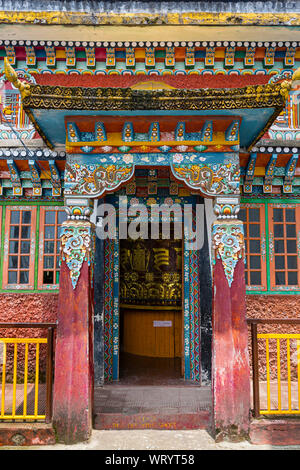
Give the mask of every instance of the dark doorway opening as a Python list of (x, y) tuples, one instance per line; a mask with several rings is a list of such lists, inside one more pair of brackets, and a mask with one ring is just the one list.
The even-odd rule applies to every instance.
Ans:
[(155, 240), (151, 239), (141, 239), (133, 240), (129, 238), (120, 242), (120, 380), (124, 383), (142, 385), (170, 384), (177, 383), (183, 377), (182, 356), (182, 239), (174, 239), (172, 227), (170, 239), (162, 239), (160, 229), (160, 238)]

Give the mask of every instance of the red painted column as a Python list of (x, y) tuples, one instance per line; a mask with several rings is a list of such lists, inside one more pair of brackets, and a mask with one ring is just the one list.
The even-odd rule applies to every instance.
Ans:
[(244, 248), (243, 223), (237, 220), (218, 220), (213, 224), (212, 233), (212, 245), (214, 258), (213, 265), (213, 337), (212, 360), (212, 387), (214, 422), (216, 440), (228, 439), (233, 440), (240, 440), (248, 436), (250, 420), (250, 375), (248, 345), (248, 334), (246, 320), (244, 261)]
[(92, 321), (93, 307), (93, 296), (91, 284), (93, 261), (93, 233), (92, 224), (87, 221), (74, 221), (68, 220), (62, 224), (61, 247), (62, 260), (60, 275), (58, 321), (55, 354), (55, 369), (53, 403), (53, 425), (56, 431), (59, 442), (70, 444), (87, 440), (90, 436), (92, 427), (93, 381), (94, 376), (93, 365), (93, 325)]

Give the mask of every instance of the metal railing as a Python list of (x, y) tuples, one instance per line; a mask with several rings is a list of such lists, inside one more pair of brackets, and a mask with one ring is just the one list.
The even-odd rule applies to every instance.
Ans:
[[(253, 411), (254, 417), (258, 417), (262, 415), (300, 415), (300, 334), (296, 333), (258, 333), (258, 325), (287, 325), (291, 326), (300, 325), (300, 319), (246, 319), (251, 328), (252, 364), (253, 396)], [(291, 354), (291, 344), (295, 351)]]
[[(54, 353), (54, 331), (56, 327), (56, 323), (0, 323), (0, 394), (0, 421), (15, 420), (20, 420), (25, 421), (30, 420), (50, 422), (52, 417), (52, 395), (53, 375)], [(8, 329), (47, 329), (47, 337), (37, 337), (2, 337), (1, 332), (3, 328)], [(41, 375), (40, 369), (42, 361), (45, 369)], [(45, 345), (46, 351), (41, 348)]]

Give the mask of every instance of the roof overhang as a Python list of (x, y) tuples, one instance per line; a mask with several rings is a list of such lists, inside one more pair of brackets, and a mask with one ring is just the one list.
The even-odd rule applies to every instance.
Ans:
[[(204, 116), (213, 120), (215, 116), (234, 117), (241, 117), (240, 132), (240, 147), (249, 150), (262, 136), (271, 125), (284, 107), (288, 93), (292, 86), (292, 81), (262, 85), (248, 86), (241, 88), (225, 88), (144, 90), (128, 88), (65, 87), (61, 86), (33, 85), (21, 83), (11, 66), (6, 61), (6, 77), (16, 86), (20, 89), (23, 107), (39, 133), (50, 148), (65, 144), (66, 140), (65, 121), (68, 116), (124, 116), (133, 117), (144, 116), (161, 116), (165, 115), (192, 116)], [(296, 71), (293, 80), (299, 78)]]

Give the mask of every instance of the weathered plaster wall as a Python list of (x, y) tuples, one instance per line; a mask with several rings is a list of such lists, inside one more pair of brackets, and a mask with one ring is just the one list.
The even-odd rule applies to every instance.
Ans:
[(247, 317), (250, 318), (262, 318), (266, 319), (277, 318), (300, 318), (300, 297), (295, 295), (267, 295), (246, 295)]
[(0, 322), (55, 322), (57, 317), (58, 295), (57, 293), (0, 293)]
[[(0, 322), (15, 322), (22, 323), (27, 322), (31, 323), (46, 322), (56, 322), (58, 302), (58, 294), (52, 293), (2, 293), (0, 296)], [(47, 329), (12, 329), (14, 328), (4, 329), (0, 328), (0, 337), (47, 337)], [(8, 346), (7, 354), (6, 375), (6, 380), (10, 381), (12, 377), (13, 365), (13, 346)], [(18, 345), (18, 380), (22, 379), (24, 368), (24, 345)], [(40, 345), (40, 372), (42, 381), (45, 377), (46, 365), (46, 345)], [(35, 346), (30, 345), (29, 350), (29, 382), (32, 378), (35, 370)]]

